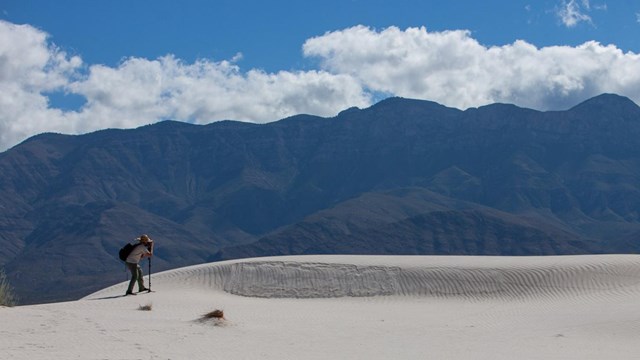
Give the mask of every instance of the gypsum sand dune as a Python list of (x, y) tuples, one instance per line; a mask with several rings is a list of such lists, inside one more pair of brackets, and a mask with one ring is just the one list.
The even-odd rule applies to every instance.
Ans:
[[(308, 256), (247, 259), (199, 265), (152, 275), (152, 293), (123, 297), (126, 282), (102, 290), (79, 301), (0, 309), (0, 348), (7, 359), (238, 359), (607, 359), (640, 359), (640, 314), (639, 257), (631, 255), (600, 255), (596, 256), (528, 257), (339, 256)], [(225, 319), (223, 324), (200, 320), (203, 315), (217, 308), (224, 309)], [(152, 304), (151, 311), (138, 311), (145, 304)]]

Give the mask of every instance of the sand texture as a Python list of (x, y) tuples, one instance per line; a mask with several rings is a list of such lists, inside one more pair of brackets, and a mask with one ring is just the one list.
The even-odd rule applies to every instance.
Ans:
[[(77, 301), (0, 309), (0, 359), (415, 359), (639, 359), (640, 352), (640, 256), (630, 255), (555, 256), (543, 257), (367, 256), (342, 256), (329, 255), (246, 259), (199, 265), (151, 275), (154, 292), (124, 297), (126, 283), (117, 284)], [(224, 310), (225, 319), (202, 319), (203, 315), (217, 309)]]

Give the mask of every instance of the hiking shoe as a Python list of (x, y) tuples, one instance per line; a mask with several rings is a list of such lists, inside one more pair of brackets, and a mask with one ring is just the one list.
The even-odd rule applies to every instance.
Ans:
[(145, 287), (145, 288), (140, 289), (138, 292), (150, 291), (149, 290), (149, 289)]
[(136, 294), (130, 291), (127, 291), (125, 294), (125, 296), (133, 295), (135, 296)]

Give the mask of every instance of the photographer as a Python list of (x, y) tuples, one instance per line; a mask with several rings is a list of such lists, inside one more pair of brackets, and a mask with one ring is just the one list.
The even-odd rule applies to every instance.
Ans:
[(153, 256), (153, 241), (146, 235), (144, 234), (135, 240), (139, 241), (126, 259), (126, 265), (132, 276), (125, 295), (135, 295), (133, 292), (133, 288), (136, 282), (138, 283), (138, 292), (146, 291), (148, 290), (144, 285), (144, 280), (142, 270), (138, 262), (144, 258)]

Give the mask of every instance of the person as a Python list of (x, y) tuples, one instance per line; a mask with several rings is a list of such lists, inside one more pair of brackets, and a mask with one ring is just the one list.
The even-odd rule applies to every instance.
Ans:
[(125, 296), (130, 295), (135, 295), (133, 292), (133, 288), (137, 281), (139, 293), (140, 292), (149, 290), (145, 287), (142, 270), (139, 264), (140, 261), (144, 258), (153, 256), (153, 241), (148, 235), (144, 234), (136, 239), (139, 243), (135, 245), (135, 246), (125, 261), (127, 267), (131, 273), (131, 278)]

